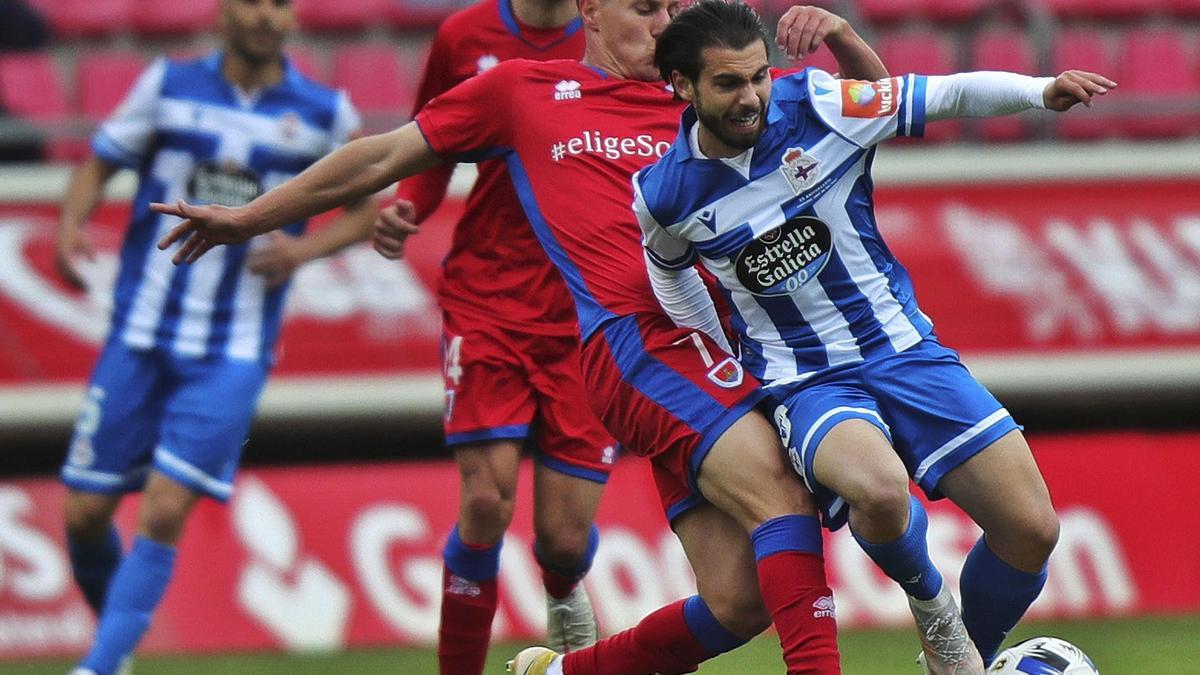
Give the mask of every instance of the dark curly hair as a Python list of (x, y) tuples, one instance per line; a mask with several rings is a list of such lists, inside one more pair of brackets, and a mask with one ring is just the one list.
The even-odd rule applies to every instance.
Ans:
[(672, 71), (678, 71), (694, 82), (703, 68), (701, 53), (707, 47), (722, 47), (738, 50), (744, 49), (756, 40), (761, 41), (769, 54), (769, 41), (760, 17), (752, 8), (742, 2), (721, 0), (700, 0), (694, 4), (680, 11), (658, 38), (656, 44), (655, 63), (663, 80), (670, 82)]

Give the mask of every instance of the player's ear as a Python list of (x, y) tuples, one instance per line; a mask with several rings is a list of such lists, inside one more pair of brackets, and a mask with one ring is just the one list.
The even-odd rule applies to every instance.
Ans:
[(585, 27), (593, 31), (598, 30), (595, 18), (596, 14), (604, 0), (577, 0), (577, 5), (578, 11)]
[(694, 83), (686, 76), (677, 70), (673, 70), (671, 74), (671, 83), (677, 97), (689, 103), (694, 102)]

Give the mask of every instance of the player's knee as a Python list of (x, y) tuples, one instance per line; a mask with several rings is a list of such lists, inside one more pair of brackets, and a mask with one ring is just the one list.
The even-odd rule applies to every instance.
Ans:
[(547, 562), (559, 567), (572, 568), (582, 561), (589, 548), (590, 524), (580, 527), (565, 523), (541, 525), (536, 528), (535, 534), (539, 555)]
[(64, 511), (65, 526), (69, 537), (77, 541), (90, 541), (98, 539), (107, 532), (111, 518), (108, 510), (76, 501), (68, 501)]
[(909, 481), (903, 466), (896, 462), (897, 468), (887, 464), (866, 468), (854, 467), (852, 475), (838, 491), (859, 519), (867, 520), (880, 527), (903, 530), (908, 520), (909, 502)]
[(479, 529), (494, 530), (502, 530), (506, 529), (511, 520), (514, 507), (514, 500), (503, 495), (500, 490), (493, 487), (476, 486), (464, 493), (462, 500), (462, 511), (460, 518), (468, 521)]
[(909, 494), (906, 483), (884, 482), (866, 485), (853, 502), (847, 499), (853, 509), (858, 511), (859, 515), (881, 525), (890, 524), (898, 526), (903, 529), (908, 520), (909, 502)]
[(1025, 523), (1023, 531), (1019, 536), (1024, 545), (1026, 555), (1036, 562), (1044, 564), (1057, 544), (1060, 534), (1060, 523), (1057, 515), (1052, 510), (1041, 514)]
[(142, 511), (138, 516), (139, 529), (143, 536), (164, 544), (174, 544), (184, 530), (184, 524), (194, 502), (189, 496), (157, 495), (145, 492), (142, 499)]
[(724, 628), (740, 638), (750, 638), (766, 630), (771, 624), (771, 617), (757, 592), (741, 593), (718, 592), (704, 595), (704, 599), (713, 615)]
[(1038, 569), (1045, 565), (1058, 541), (1060, 533), (1060, 521), (1051, 508), (1034, 513), (1024, 514), (1020, 517), (1010, 518), (1000, 527), (994, 527), (985, 531), (989, 547), (1003, 559), (1019, 568), (1031, 571)]

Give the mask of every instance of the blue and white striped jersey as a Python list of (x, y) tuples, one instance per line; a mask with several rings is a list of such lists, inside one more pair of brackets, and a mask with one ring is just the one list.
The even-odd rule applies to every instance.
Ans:
[(634, 176), (635, 209), (642, 227), (648, 261), (665, 270), (681, 270), (700, 261), (715, 276), (732, 312), (732, 324), (740, 343), (742, 362), (750, 372), (768, 383), (800, 381), (822, 370), (906, 350), (932, 332), (932, 322), (918, 309), (909, 275), (886, 247), (874, 219), (870, 168), (876, 144), (895, 135), (921, 135), (925, 119), (925, 77), (912, 75), (873, 82), (838, 80), (823, 71), (809, 69), (774, 81), (766, 128), (756, 146), (734, 159), (709, 159), (698, 155), (695, 111), (686, 110), (677, 140), (666, 155)]
[[(281, 83), (248, 94), (225, 79), (221, 72), (221, 53), (183, 62), (159, 59), (146, 69), (115, 113), (100, 126), (91, 143), (100, 159), (138, 171), (139, 183), (122, 249), (116, 285), (110, 338), (138, 350), (162, 349), (181, 356), (269, 361), (279, 332), (285, 287), (268, 289), (262, 277), (249, 273), (243, 265), (248, 251), (256, 243), (218, 247), (192, 265), (173, 266), (170, 252), (157, 251), (156, 242), (178, 219), (149, 212), (150, 201), (241, 205), (294, 175), (346, 141), (359, 128), (359, 117), (345, 94), (307, 80), (288, 64)], [(283, 228), (292, 235), (303, 232), (304, 221)]]

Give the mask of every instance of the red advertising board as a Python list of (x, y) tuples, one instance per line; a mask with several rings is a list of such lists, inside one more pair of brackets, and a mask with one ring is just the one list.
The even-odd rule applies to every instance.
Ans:
[[(1024, 182), (882, 188), (877, 193), (878, 221), (890, 246), (914, 276), (922, 309), (934, 319), (940, 337), (965, 354), (1028, 354), (1176, 349), (1200, 351), (1200, 213), (1194, 180), (1155, 180)], [(364, 247), (302, 269), (293, 288), (277, 377), (433, 372), (438, 364), (438, 316), (433, 295), (440, 262), (461, 200), (449, 200), (409, 248), (406, 261), (391, 264)], [(92, 226), (100, 253), (89, 271), (96, 287), (86, 298), (69, 292), (53, 275), (54, 204), (0, 206), (0, 380), (0, 387), (85, 379), (107, 319), (107, 282), (115, 274), (116, 252), (127, 209), (110, 204), (97, 212)]]
[[(441, 259), (448, 248), (451, 228), (463, 204), (451, 200), (423, 229), (420, 246), (411, 247), (404, 261), (388, 262), (365, 245), (353, 247), (335, 257), (310, 263), (297, 273), (290, 291), (277, 371), (278, 376), (352, 375), (436, 371), (439, 366), (440, 316), (434, 295)], [(0, 206), (0, 317), (0, 386), (83, 381), (88, 376), (100, 343), (105, 335), (121, 237), (129, 208), (111, 204), (98, 209), (89, 228), (97, 254), (94, 261), (79, 263), (91, 286), (86, 294), (70, 290), (54, 273), (54, 239), (56, 208), (51, 204)]]
[(913, 276), (921, 309), (933, 319), (939, 335), (963, 352), (1054, 352), (1178, 348), (1200, 349), (1200, 205), (1196, 180), (1062, 181), (904, 187), (878, 191), (877, 218), (890, 247)]
[[(455, 517), (457, 473), (451, 463), (398, 464), (244, 471), (229, 506), (202, 502), (187, 528), (175, 577), (143, 647), (148, 650), (319, 649), (388, 644), (427, 644), (435, 638), (440, 586), (440, 548)], [(1030, 616), (1085, 617), (1200, 610), (1200, 498), (1191, 482), (1200, 472), (1200, 434), (1130, 434), (1039, 436), (1031, 440), (1062, 520), (1062, 537), (1051, 562), (1049, 582)], [(0, 658), (83, 652), (94, 621), (72, 584), (61, 535), (62, 487), (50, 480), (0, 482)], [(643, 461), (619, 461), (600, 511), (601, 546), (587, 585), (604, 631), (621, 630), (661, 604), (695, 591), (686, 560), (664, 521)], [(901, 624), (910, 620), (902, 591), (878, 572), (844, 530), (826, 540), (826, 557), (842, 626)], [(501, 606), (494, 632), (502, 639), (532, 639), (543, 631), (544, 601), (531, 549), (530, 472), (525, 466), (513, 525), (501, 554)], [(955, 508), (943, 501), (930, 506), (930, 551), (952, 585), (979, 530)], [(121, 529), (128, 534), (136, 504), (131, 500), (120, 511)]]

